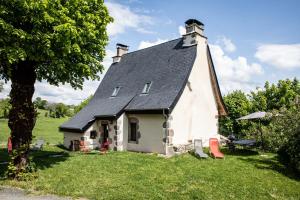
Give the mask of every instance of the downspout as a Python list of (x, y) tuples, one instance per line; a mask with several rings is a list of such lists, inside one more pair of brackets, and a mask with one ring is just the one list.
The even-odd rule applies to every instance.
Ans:
[(165, 125), (166, 123), (165, 131), (166, 145), (167, 145), (168, 130), (169, 127), (167, 126), (168, 122), (168, 116), (165, 112), (165, 109), (163, 109), (163, 115), (165, 119)]

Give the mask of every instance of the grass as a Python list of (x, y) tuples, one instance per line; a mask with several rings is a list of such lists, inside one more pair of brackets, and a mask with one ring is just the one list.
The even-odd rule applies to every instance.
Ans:
[[(66, 118), (61, 118), (57, 119), (55, 118), (45, 117), (45, 112), (46, 111), (42, 110), (37, 111), (40, 113), (37, 119), (35, 127), (33, 131), (34, 141), (39, 138), (43, 138), (44, 139), (46, 143), (53, 144), (63, 143), (63, 134), (58, 131), (59, 124), (60, 125), (68, 119)], [(0, 143), (3, 147), (6, 145), (8, 136), (9, 136), (10, 130), (7, 125), (8, 121), (7, 119), (0, 119)]]
[[(225, 151), (226, 160), (217, 160), (211, 159), (201, 160), (190, 154), (186, 154), (167, 159), (155, 155), (127, 152), (110, 152), (106, 155), (100, 155), (96, 153), (85, 154), (70, 152), (53, 145), (46, 145), (44, 151), (32, 152), (31, 156), (37, 167), (37, 178), (26, 182), (20, 182), (3, 179), (7, 165), (0, 164), (0, 185), (20, 187), (32, 192), (57, 194), (62, 196), (81, 197), (92, 199), (215, 199), (300, 199), (300, 183), (299, 178), (284, 168), (278, 161), (275, 154), (268, 154), (262, 155), (254, 151), (238, 151), (233, 154)], [(45, 118), (42, 110), (33, 132), (36, 138), (43, 137), (49, 144), (58, 144), (62, 142), (63, 136), (58, 130), (58, 126), (67, 119)], [(0, 142), (6, 144), (9, 131), (6, 120), (0, 120)], [(8, 160), (6, 149), (0, 149), (0, 163)], [(50, 157), (58, 154), (63, 155), (58, 157)]]
[[(215, 160), (210, 158), (205, 160), (201, 160), (190, 154), (186, 154), (167, 159), (154, 155), (140, 153), (126, 152), (110, 152), (106, 155), (100, 155), (97, 153), (85, 154), (69, 152), (65, 152), (62, 157), (54, 157), (42, 156), (53, 154), (62, 153), (65, 151), (57, 147), (49, 146), (42, 152), (37, 152), (33, 153), (33, 157), (38, 169), (37, 174), (39, 177), (28, 182), (20, 182), (4, 180), (0, 181), (1, 184), (24, 188), (29, 191), (37, 191), (43, 193), (50, 193), (64, 196), (81, 197), (85, 197), (91, 199), (299, 199), (300, 195), (300, 183), (298, 179), (287, 171), (278, 161), (274, 154), (267, 154), (264, 156), (252, 151), (239, 151), (235, 154), (231, 154), (225, 151), (226, 156), (226, 160)], [(3, 175), (4, 166), (1, 168), (0, 173)], [(3, 151), (0, 155), (5, 155)]]

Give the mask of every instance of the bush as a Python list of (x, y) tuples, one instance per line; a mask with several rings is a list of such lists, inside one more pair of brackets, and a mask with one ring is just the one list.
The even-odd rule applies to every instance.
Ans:
[(270, 150), (278, 152), (280, 159), (284, 164), (289, 166), (295, 169), (300, 173), (300, 106), (296, 105), (288, 110), (284, 109), (281, 110), (280, 114), (276, 113), (272, 114), (277, 116), (272, 119), (270, 124), (268, 128), (268, 132), (264, 134), (267, 142), (267, 144)]
[(62, 103), (58, 103), (56, 104), (52, 104), (52, 105), (48, 107), (49, 112), (49, 116), (53, 118), (57, 118), (66, 117), (72, 116), (72, 113), (70, 107)]
[(11, 107), (10, 100), (11, 99), (7, 98), (5, 99), (1, 99), (0, 102), (0, 118), (8, 118), (9, 111)]

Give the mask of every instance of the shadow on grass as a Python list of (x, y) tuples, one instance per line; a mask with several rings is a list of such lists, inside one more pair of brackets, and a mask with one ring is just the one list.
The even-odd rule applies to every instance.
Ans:
[(254, 156), (259, 154), (258, 152), (252, 149), (241, 149), (237, 148), (233, 151), (231, 151), (227, 148), (222, 148), (221, 150), (225, 155), (238, 156)]
[(203, 152), (209, 156), (207, 157), (200, 157), (197, 153), (196, 155), (195, 150), (190, 150), (192, 151), (188, 151), (188, 155), (189, 154), (195, 158), (201, 160), (205, 160), (211, 158), (209, 152), (205, 151)]
[(278, 172), (291, 179), (299, 181), (300, 180), (300, 176), (298, 173), (291, 169), (280, 163), (277, 156), (273, 157), (257, 157), (239, 158), (239, 159), (246, 162), (250, 163), (256, 167), (258, 169), (268, 170), (272, 170)]
[[(40, 151), (31, 151), (30, 153), (30, 157), (35, 164), (36, 168), (37, 169), (41, 170), (52, 167), (54, 165), (64, 161), (68, 159), (69, 155), (69, 153), (65, 151), (56, 151), (46, 150), (42, 150)], [(7, 152), (7, 149), (0, 149), (0, 177), (2, 180), (5, 176), (5, 172), (6, 172), (9, 160), (9, 156)]]

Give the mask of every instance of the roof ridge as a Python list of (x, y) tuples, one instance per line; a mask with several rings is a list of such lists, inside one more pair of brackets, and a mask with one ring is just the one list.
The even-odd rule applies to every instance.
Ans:
[(144, 50), (152, 48), (166, 43), (176, 41), (174, 40), (182, 39), (182, 37), (178, 37), (180, 38), (177, 38), (164, 42), (151, 46), (141, 49), (140, 49), (126, 53), (125, 55), (124, 53), (124, 56), (129, 54)]

